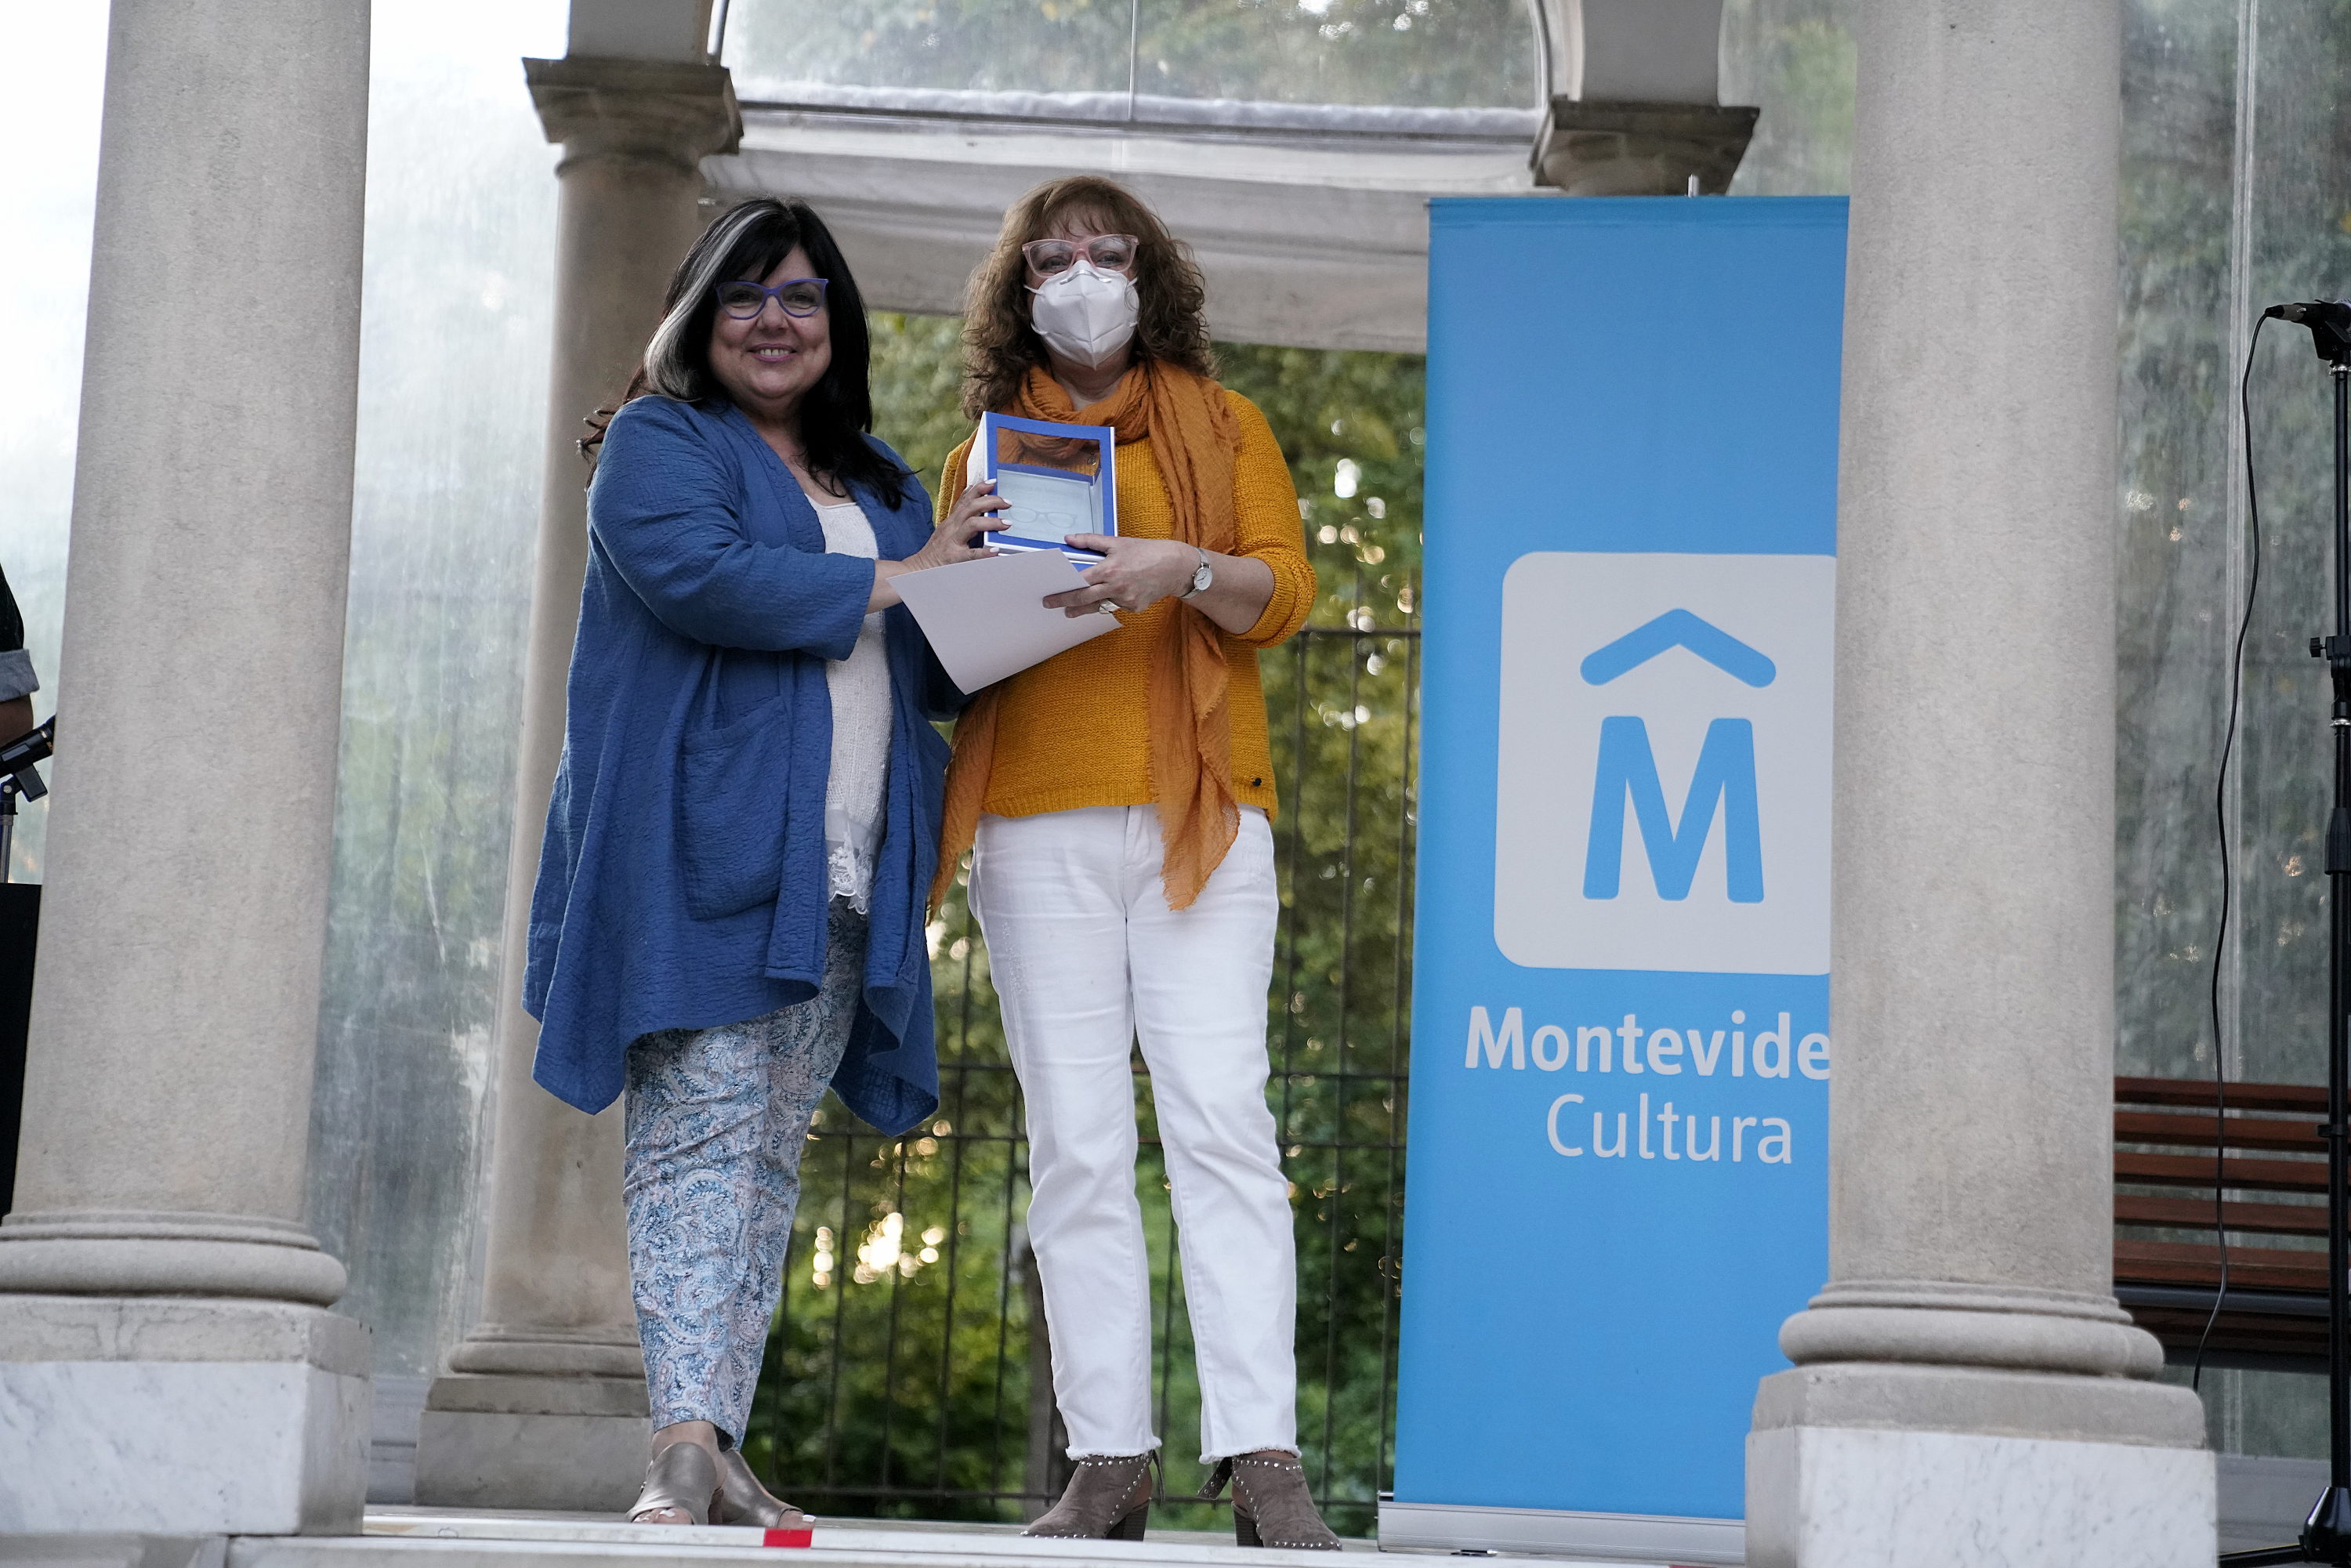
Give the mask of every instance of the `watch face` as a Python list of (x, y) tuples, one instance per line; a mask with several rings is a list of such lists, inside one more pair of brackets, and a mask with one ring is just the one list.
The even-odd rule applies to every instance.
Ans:
[(1193, 590), (1195, 593), (1204, 591), (1210, 587), (1213, 581), (1213, 573), (1209, 564), (1204, 561), (1196, 569), (1193, 580)]

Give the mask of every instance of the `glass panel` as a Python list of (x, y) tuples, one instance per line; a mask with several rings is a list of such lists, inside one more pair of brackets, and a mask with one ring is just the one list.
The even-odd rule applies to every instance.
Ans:
[(1720, 56), (1720, 99), (1724, 104), (1757, 106), (1761, 110), (1752, 141), (1732, 182), (1733, 194), (1839, 194), (1848, 191), (1855, 62), (1853, 29), (1858, 0), (1725, 0)]
[[(2329, 706), (2324, 667), (2306, 653), (2308, 637), (2334, 631), (2329, 615), (2331, 483), (2330, 388), (2304, 330), (2273, 322), (2264, 337), (2252, 387), (2263, 542), (2261, 603), (2246, 653), (2241, 881), (2243, 906), (2241, 1024), (2243, 1076), (2324, 1082), (2327, 917), (2322, 849), (2331, 770), (2325, 723)], [(2338, 65), (2351, 47), (2351, 16), (2335, 9), (2273, 6), (2261, 9), (2251, 189), (2251, 307), (2339, 294), (2351, 262), (2343, 190), (2351, 152), (2344, 131), (2345, 88)]]
[(478, 1156), (499, 962), (522, 652), (544, 444), (557, 150), (545, 143), (515, 65), (517, 55), (560, 53), (563, 0), (439, 1), (375, 10), (359, 430), (336, 846), (314, 1103), (309, 1218), (319, 1240), (350, 1268), (351, 1291), (338, 1306), (374, 1330), (379, 1434), (411, 1440), (423, 1386), (467, 1323), (478, 1197)]
[(1531, 107), (1540, 105), (1535, 24), (1523, 0), (1141, 0), (1137, 58), (1137, 92), (1179, 98), (1416, 107)]
[(2233, 8), (2158, 4), (2126, 6), (2119, 404), (2120, 604), (2117, 658), (2117, 1071), (2160, 1076), (2210, 1075), (2212, 1064), (2207, 1011), (2220, 880), (2213, 798), (2238, 566), (2229, 460), (2231, 418), (2230, 258), (2237, 35)]
[[(0, 341), (9, 345), (10, 374), (0, 378), (0, 561), (24, 616), (26, 644), (43, 688), (34, 698), (37, 719), (54, 712), (70, 508), (107, 31), (103, 6), (42, 6), (9, 15), (10, 48), (0, 52), (0, 141), (42, 153), (0, 162), (0, 204), (8, 241), (0, 250)], [(47, 800), (23, 804), (6, 873), (18, 881), (41, 882)]]
[[(2208, 0), (2132, 0), (2125, 6), (2119, 391), (2116, 892), (2117, 1071), (2202, 1080), (2214, 1073), (2216, 1044), (2229, 1077), (2259, 1082), (2323, 1082), (2326, 925), (2321, 849), (2326, 787), (2325, 674), (2304, 645), (2325, 622), (2327, 480), (2325, 378), (2298, 328), (2262, 346), (2252, 385), (2263, 528), (2261, 602), (2248, 640), (2231, 812), (2235, 909), (2227, 942), (2218, 942), (2222, 873), (2216, 797), (2234, 635), (2250, 566), (2242, 473), (2231, 470), (2237, 391), (2252, 311), (2266, 302), (2325, 294), (2351, 256), (2341, 225), (2338, 89), (2331, 67), (2351, 37), (2343, 17)], [(2211, 1443), (2223, 1452), (2317, 1458), (2325, 1454), (2324, 1382), (2305, 1374), (2207, 1368), (2201, 1385)], [(2218, 1041), (2209, 1010), (2217, 946), (2222, 992)], [(2131, 1235), (2209, 1244), (2209, 1233), (2133, 1229)], [(2316, 1245), (2317, 1238), (2236, 1237), (2268, 1248)], [(2239, 42), (2258, 14), (2261, 28), (2249, 70)]]
[(745, 99), (790, 98), (792, 84), (884, 89), (1054, 93), (1092, 92), (1201, 99), (1421, 107), (1528, 107), (1539, 102), (1533, 21), (1525, 0), (1147, 0), (1138, 6), (1110, 0), (882, 0), (845, 6), (811, 0), (737, 0), (728, 15), (725, 54)]
[(727, 13), (724, 57), (736, 74), (737, 94), (747, 99), (789, 98), (791, 84), (908, 89), (978, 89), (1028, 92), (1126, 92), (1133, 20), (1130, 5), (1118, 0), (875, 0), (859, 5), (817, 0), (734, 0)]

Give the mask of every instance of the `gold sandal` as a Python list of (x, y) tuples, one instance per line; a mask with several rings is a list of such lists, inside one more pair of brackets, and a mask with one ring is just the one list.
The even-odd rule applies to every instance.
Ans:
[(711, 1518), (717, 1524), (756, 1526), (770, 1530), (806, 1531), (812, 1527), (808, 1514), (769, 1493), (743, 1458), (739, 1448), (731, 1448), (723, 1452), (718, 1465), (722, 1482)]
[(643, 1520), (644, 1514), (673, 1510), (685, 1514), (688, 1524), (707, 1525), (722, 1494), (719, 1469), (707, 1450), (695, 1442), (678, 1440), (658, 1450), (650, 1460), (643, 1490), (626, 1516), (632, 1522), (667, 1522)]

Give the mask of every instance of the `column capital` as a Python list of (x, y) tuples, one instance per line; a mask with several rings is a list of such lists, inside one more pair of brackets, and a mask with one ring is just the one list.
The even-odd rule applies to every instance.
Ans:
[(668, 161), (697, 172), (701, 158), (735, 152), (744, 127), (728, 71), (724, 66), (567, 56), (558, 59), (525, 58), (526, 78), (548, 141), (565, 146), (567, 162), (582, 158), (619, 156)]
[(1700, 194), (1725, 194), (1751, 139), (1760, 111), (1756, 107), (1582, 100), (1554, 97), (1532, 158), (1538, 183), (1554, 186), (1573, 195), (1685, 194), (1690, 176), (1698, 177)]

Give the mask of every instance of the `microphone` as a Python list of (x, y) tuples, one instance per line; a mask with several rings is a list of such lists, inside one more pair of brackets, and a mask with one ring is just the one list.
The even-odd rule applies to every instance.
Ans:
[[(0, 779), (12, 779), (26, 800), (39, 800), (47, 790), (35, 765), (52, 755), (57, 718), (53, 717), (0, 748)], [(0, 862), (0, 875), (5, 875), (5, 862)]]
[(2312, 333), (2314, 350), (2322, 361), (2341, 369), (2351, 362), (2351, 301), (2318, 300), (2270, 306), (2262, 313), (2263, 318), (2281, 319), (2306, 327)]
[(2328, 300), (2273, 305), (2263, 311), (2263, 316), (2315, 328), (2322, 324), (2339, 328), (2351, 325), (2351, 302)]

